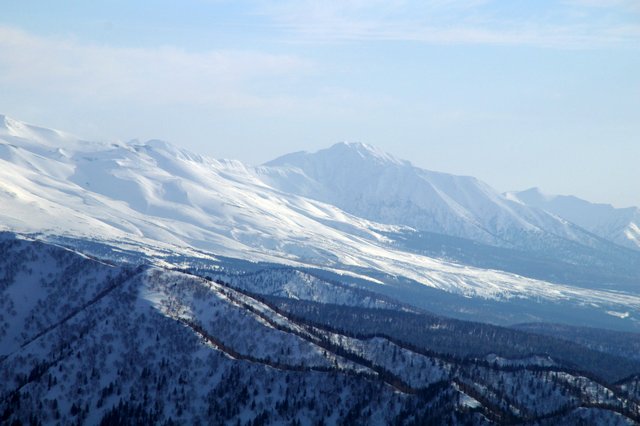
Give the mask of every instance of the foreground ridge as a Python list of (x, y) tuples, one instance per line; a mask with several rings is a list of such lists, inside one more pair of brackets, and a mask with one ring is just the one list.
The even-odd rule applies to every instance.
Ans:
[[(126, 418), (128, 423), (252, 422), (309, 424), (322, 420), (333, 423), (416, 424), (449, 422), (472, 424), (572, 424), (580, 421), (631, 424), (640, 420), (637, 379), (640, 363), (552, 338), (498, 327), (449, 319), (422, 312), (347, 284), (328, 282), (331, 291), (323, 294), (320, 282), (300, 281), (293, 287), (290, 272), (280, 269), (249, 272), (231, 268), (209, 269), (203, 277), (147, 264), (135, 267), (99, 260), (62, 247), (28, 239), (3, 236), (2, 295), (9, 317), (1, 319), (0, 412), (2, 422), (81, 422), (111, 424)], [(337, 294), (352, 306), (322, 303)], [(536, 354), (546, 340), (558, 353)], [(490, 342), (497, 352), (486, 354), (480, 350), (482, 341)], [(469, 340), (460, 348), (452, 344), (464, 336)], [(22, 309), (12, 303), (27, 294)], [(277, 296), (279, 289), (301, 298)], [(258, 285), (270, 275), (272, 287)], [(234, 284), (213, 276), (230, 276)], [(511, 341), (503, 347), (499, 344), (507, 335)]]

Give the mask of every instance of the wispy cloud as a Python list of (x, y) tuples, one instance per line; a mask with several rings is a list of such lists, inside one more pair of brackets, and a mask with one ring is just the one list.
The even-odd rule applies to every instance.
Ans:
[(270, 101), (269, 96), (247, 89), (258, 82), (281, 79), (310, 72), (312, 65), (309, 61), (290, 55), (280, 55), (248, 51), (223, 50), (203, 52), (191, 52), (174, 47), (125, 48), (86, 43), (73, 39), (40, 37), (11, 27), (0, 26), (0, 86), (24, 88), (30, 90), (83, 100), (136, 102), (209, 104), (225, 107), (245, 107), (258, 106)]
[(636, 0), (565, 0), (562, 2), (566, 5), (576, 7), (593, 7), (603, 9), (613, 9), (615, 8), (621, 10), (634, 11), (636, 12), (640, 11), (640, 3)]
[(636, 0), (567, 0), (543, 5), (536, 2), (501, 2), (486, 0), (443, 0), (416, 2), (399, 0), (379, 1), (343, 0), (297, 0), (260, 3), (259, 8), (263, 14), (273, 21), (279, 30), (290, 35), (297, 34), (290, 40), (312, 42), (370, 41), (404, 41), (434, 44), (467, 44), (522, 45), (559, 48), (595, 48), (616, 46), (637, 48), (640, 44), (640, 7)]

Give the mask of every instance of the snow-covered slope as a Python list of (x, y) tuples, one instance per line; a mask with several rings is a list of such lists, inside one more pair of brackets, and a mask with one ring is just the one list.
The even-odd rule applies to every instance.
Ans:
[[(601, 312), (614, 312), (634, 322), (640, 309), (640, 297), (635, 294), (620, 292), (614, 283), (603, 283), (600, 289), (586, 289), (550, 283), (499, 271), (469, 267), (406, 251), (389, 243), (386, 233), (401, 229), (395, 225), (385, 225), (355, 216), (331, 204), (305, 197), (307, 190), (322, 188), (347, 199), (347, 194), (368, 196), (355, 205), (381, 205), (382, 219), (395, 217), (436, 201), (437, 210), (415, 210), (425, 219), (432, 213), (436, 221), (451, 220), (453, 228), (490, 238), (514, 238), (519, 234), (560, 236), (587, 244), (600, 241), (572, 224), (506, 199), (476, 180), (422, 171), (369, 147), (340, 145), (331, 149), (345, 152), (330, 156), (339, 163), (320, 162), (323, 176), (330, 175), (332, 168), (343, 188), (312, 179), (300, 167), (278, 166), (251, 168), (237, 161), (215, 160), (176, 148), (166, 142), (90, 143), (61, 132), (39, 128), (4, 117), (0, 121), (0, 226), (13, 231), (69, 235), (102, 240), (122, 245), (135, 244), (192, 255), (194, 249), (221, 256), (318, 268), (363, 276), (373, 283), (382, 284), (381, 277), (398, 277), (415, 281), (429, 287), (460, 295), (500, 300), (530, 299), (579, 305), (591, 304)], [(387, 206), (382, 198), (386, 192), (389, 198), (400, 193), (409, 203), (409, 210), (398, 210), (397, 200)], [(365, 158), (360, 177), (354, 176), (352, 159), (354, 155)], [(376, 180), (381, 166), (387, 174)], [(294, 154), (292, 158), (306, 158), (308, 154)], [(280, 160), (284, 165), (294, 160)]]
[[(493, 326), (393, 310), (344, 307), (288, 299), (268, 300), (221, 283), (153, 266), (108, 265), (66, 249), (12, 235), (0, 235), (1, 262), (0, 275), (0, 301), (8, 300), (17, 307), (0, 313), (0, 424), (371, 424), (506, 424), (540, 424), (537, 420), (557, 424), (632, 424), (640, 418), (640, 402), (631, 379), (616, 387), (612, 383), (639, 370), (639, 362), (598, 352), (572, 343)], [(281, 279), (274, 275), (273, 280), (287, 286)], [(7, 323), (10, 333), (2, 330)]]
[[(286, 197), (263, 184), (247, 167), (238, 162), (209, 159), (181, 150), (159, 141), (110, 145), (86, 144), (70, 136), (52, 132), (57, 137), (42, 144), (31, 138), (37, 129), (5, 118), (5, 129), (0, 129), (1, 195), (6, 201), (2, 210), (3, 224), (12, 228), (93, 235), (115, 239), (141, 238), (181, 245), (189, 245), (223, 254), (252, 253), (260, 259), (287, 257), (302, 260), (326, 260), (360, 242), (379, 239), (367, 222), (346, 215), (336, 208), (297, 197)], [(355, 231), (350, 233), (339, 231), (324, 223), (341, 223)], [(322, 241), (315, 249), (311, 240)]]
[(616, 208), (608, 204), (592, 203), (574, 196), (552, 195), (543, 194), (538, 188), (532, 188), (524, 191), (507, 193), (506, 197), (532, 207), (540, 208), (574, 223), (602, 237), (625, 247), (636, 249), (640, 249), (640, 208), (635, 207), (623, 208)]
[(266, 182), (285, 191), (333, 204), (352, 214), (379, 222), (413, 227), (418, 230), (440, 233), (505, 247), (531, 248), (549, 246), (551, 241), (563, 239), (591, 246), (599, 244), (593, 237), (578, 227), (546, 212), (510, 200), (476, 178), (429, 171), (415, 167), (407, 161), (400, 160), (369, 145), (360, 143), (340, 143), (315, 153), (300, 152), (283, 156), (266, 164), (257, 170)]

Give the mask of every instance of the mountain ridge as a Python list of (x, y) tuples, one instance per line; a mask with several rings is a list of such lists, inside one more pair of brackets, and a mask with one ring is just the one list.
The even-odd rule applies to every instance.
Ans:
[[(300, 152), (280, 157), (256, 169), (270, 185), (306, 197), (333, 204), (352, 214), (378, 222), (411, 227), (421, 231), (435, 232), (473, 240), (502, 247), (523, 247), (522, 241), (527, 244), (546, 235), (579, 242), (588, 245), (598, 244), (593, 235), (566, 221), (541, 209), (533, 208), (502, 195), (485, 183), (471, 176), (460, 176), (426, 170), (413, 166), (410, 162), (398, 160), (393, 156), (381, 154), (379, 150), (363, 144), (346, 144), (342, 143), (313, 153)], [(363, 149), (369, 155), (362, 155)]]
[(572, 195), (552, 195), (543, 193), (539, 188), (531, 188), (523, 191), (504, 193), (507, 197), (527, 205), (542, 209), (577, 224), (593, 233), (627, 248), (640, 249), (640, 208), (636, 207), (616, 208), (610, 204), (602, 203), (593, 203)]
[[(552, 337), (483, 324), (465, 322), (400, 309), (375, 298), (365, 301), (352, 287), (338, 284), (318, 293), (322, 283), (300, 281), (293, 285), (277, 270), (264, 270), (261, 278), (236, 272), (234, 284), (151, 265), (106, 264), (58, 246), (27, 238), (0, 234), (0, 296), (0, 377), (0, 423), (181, 424), (319, 424), (462, 424), (485, 425), (510, 423), (631, 424), (640, 418), (640, 396), (635, 375), (640, 362)], [(272, 290), (292, 291), (303, 299), (268, 297)], [(350, 293), (351, 306), (323, 303)], [(387, 309), (369, 308), (381, 302)], [(265, 279), (272, 285), (266, 288), (261, 285)]]
[[(565, 280), (550, 282), (523, 276), (511, 272), (474, 266), (397, 244), (397, 235), (413, 234), (416, 230), (405, 224), (384, 223), (356, 215), (338, 206), (298, 194), (305, 188), (295, 188), (308, 173), (294, 167), (247, 166), (238, 161), (213, 159), (186, 151), (162, 141), (119, 143), (95, 143), (53, 136), (46, 147), (28, 139), (30, 130), (24, 132), (23, 137), (0, 135), (0, 223), (8, 230), (95, 239), (151, 251), (180, 253), (191, 256), (218, 256), (320, 269), (363, 279), (375, 290), (402, 289), (405, 300), (434, 291), (471, 299), (498, 301), (506, 306), (520, 299), (552, 304), (559, 315), (569, 305), (581, 312), (583, 305), (590, 304), (603, 315), (617, 318), (634, 328), (640, 311), (640, 296), (615, 281), (615, 274), (624, 273), (628, 281), (638, 276), (636, 255), (555, 217), (551, 223), (566, 234), (544, 239), (545, 233), (525, 234), (516, 227), (510, 238), (527, 237), (524, 242), (540, 252), (562, 258), (579, 266), (601, 267), (612, 279), (578, 285)], [(395, 188), (393, 179), (382, 185), (383, 194), (419, 188), (421, 173), (405, 162), (397, 161), (363, 145), (338, 144), (337, 150), (351, 149), (354, 159), (374, 155), (370, 172), (392, 164), (391, 178), (408, 174), (418, 186)], [(491, 188), (472, 178), (463, 178), (462, 183), (471, 184), (474, 190), (468, 195), (463, 187), (450, 196), (444, 190), (447, 185), (430, 187), (431, 193), (443, 192), (443, 197), (462, 200), (487, 193), (496, 200), (498, 209), (505, 202)], [(513, 211), (505, 213), (534, 227), (533, 218), (549, 219), (551, 215), (521, 208), (533, 214), (520, 219)], [(294, 188), (286, 188), (273, 182), (279, 176)], [(447, 174), (437, 174), (446, 183), (459, 181)], [(347, 182), (353, 194), (358, 194), (357, 184)], [(466, 217), (463, 211), (456, 220)]]

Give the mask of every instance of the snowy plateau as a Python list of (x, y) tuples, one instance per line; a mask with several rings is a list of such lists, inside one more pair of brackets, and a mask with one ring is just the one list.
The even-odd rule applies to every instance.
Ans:
[(637, 424), (640, 420), (640, 233), (640, 211), (595, 204), (572, 197), (546, 195), (537, 190), (501, 194), (475, 178), (424, 170), (363, 143), (341, 143), (315, 153), (292, 153), (259, 166), (209, 158), (160, 141), (93, 142), (0, 115), (0, 423), (5, 424), (571, 424)]

